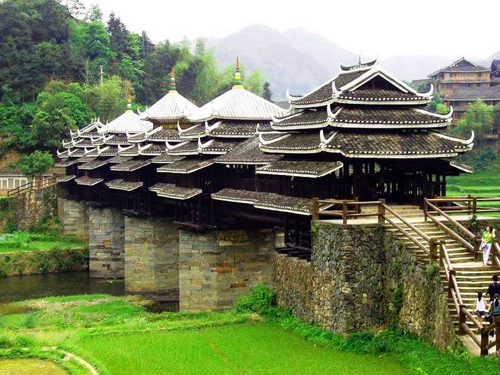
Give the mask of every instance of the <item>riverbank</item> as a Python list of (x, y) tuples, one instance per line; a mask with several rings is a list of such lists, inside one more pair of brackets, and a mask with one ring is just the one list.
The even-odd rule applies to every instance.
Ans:
[(0, 277), (28, 275), (63, 272), (86, 271), (88, 268), (88, 250), (86, 247), (61, 249), (57, 248), (49, 250), (25, 250), (13, 252), (0, 252)]

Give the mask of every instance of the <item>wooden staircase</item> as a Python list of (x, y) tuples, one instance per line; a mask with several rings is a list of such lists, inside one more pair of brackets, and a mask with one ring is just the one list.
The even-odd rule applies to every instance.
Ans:
[[(413, 218), (417, 218), (419, 210), (422, 221), (414, 222), (412, 224), (429, 237), (444, 243), (452, 266), (455, 271), (455, 276), (463, 303), (467, 310), (475, 315), (475, 303), (478, 291), (482, 291), (485, 299), (488, 300), (490, 296), (486, 296), (486, 291), (492, 280), (492, 275), (500, 273), (500, 268), (493, 266), (484, 266), (481, 260), (475, 261), (473, 256), (469, 250), (461, 243), (447, 233), (436, 224), (430, 221), (425, 222), (423, 211), (418, 209), (410, 209), (406, 207), (402, 210), (397, 206), (392, 208), (406, 218), (408, 217), (404, 212), (410, 212)], [(387, 226), (386, 231), (392, 233), (395, 237), (404, 244), (406, 248), (416, 255), (420, 263), (428, 263), (429, 259), (429, 255), (400, 231), (393, 226)], [(448, 300), (448, 306), (452, 320), (458, 332), (459, 330), (459, 318), (453, 298), (450, 296)], [(402, 223), (405, 229), (417, 240), (430, 251), (429, 244), (422, 236), (411, 228)], [(445, 268), (440, 266), (440, 276), (445, 289), (448, 283)], [(475, 326), (471, 319), (466, 319), (465, 324), (473, 331), (475, 331)], [(477, 337), (480, 340), (479, 334)]]
[[(340, 224), (371, 224), (376, 223), (382, 225), (400, 241), (406, 245), (406, 249), (415, 254), (419, 263), (426, 264), (439, 262), (439, 273), (448, 294), (448, 307), (460, 337), (470, 353), (484, 356), (500, 350), (500, 317), (492, 325), (488, 322), (479, 322), (475, 316), (474, 307), (478, 289), (485, 293), (494, 273), (500, 273), (500, 247), (498, 243), (494, 244), (491, 255), (494, 266), (483, 266), (482, 262), (475, 261), (475, 257), (480, 256), (479, 248), (481, 239), (458, 221), (455, 215), (459, 214), (463, 220), (469, 220), (477, 214), (500, 212), (500, 208), (486, 205), (489, 203), (500, 202), (500, 197), (468, 197), (440, 197), (429, 199), (424, 199), (423, 210), (416, 206), (402, 205), (398, 206), (388, 205), (384, 200), (361, 202), (357, 200), (312, 199), (311, 212), (313, 220), (319, 220), (323, 217), (330, 218), (341, 218)], [(494, 331), (497, 339), (491, 342), (489, 337)], [(321, 205), (326, 205), (329, 207), (320, 210)], [(447, 224), (452, 224), (453, 230)]]

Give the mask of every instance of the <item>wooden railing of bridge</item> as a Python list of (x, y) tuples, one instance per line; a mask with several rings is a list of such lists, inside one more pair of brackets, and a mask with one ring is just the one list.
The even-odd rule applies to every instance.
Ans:
[(38, 190), (46, 188), (52, 186), (56, 183), (56, 179), (55, 175), (50, 177), (45, 177), (40, 180), (36, 178), (33, 180), (16, 188), (12, 189), (7, 192), (7, 198), (9, 198), (17, 196), (31, 190)]
[[(456, 272), (453, 268), (445, 243), (430, 237), (392, 208), (382, 199), (377, 201), (361, 202), (354, 200), (321, 200), (313, 197), (311, 213), (313, 220), (319, 220), (320, 216), (340, 218), (345, 226), (349, 219), (364, 218), (368, 217), (377, 218), (377, 223), (383, 225), (387, 223), (395, 228), (427, 254), (429, 263), (439, 261), (440, 266), (445, 270), (448, 293), (448, 297), (452, 299), (459, 319), (459, 335), (468, 335), (479, 348), (481, 356), (487, 356), (491, 347), (496, 346), (496, 351), (500, 350), (500, 317), (494, 319), (493, 323), (487, 326), (481, 324), (467, 308), (463, 302), (456, 276)], [(480, 238), (474, 234), (451, 216), (448, 212), (459, 213), (467, 213), (473, 215), (484, 212), (500, 212), (500, 208), (490, 207), (478, 207), (477, 202), (500, 202), (500, 198), (481, 198), (468, 196), (447, 198), (426, 199), (424, 203), (424, 212), (425, 220), (430, 219), (453, 238), (465, 246), (477, 258), (480, 244)], [(494, 264), (500, 268), (500, 245), (495, 242), (492, 249)], [(470, 242), (448, 227), (435, 216), (440, 216), (451, 223), (470, 240)], [(443, 210), (438, 203), (455, 203), (458, 202), (466, 202), (465, 206), (448, 206)], [(361, 212), (360, 208), (371, 206), (378, 207), (375, 212)], [(465, 324), (468, 318), (477, 330), (479, 337)], [(328, 209), (320, 210), (320, 206), (341, 206), (341, 209)], [(411, 231), (415, 232), (427, 243), (428, 247), (414, 236)], [(495, 330), (495, 340), (489, 343), (489, 333)], [(389, 212), (394, 218), (389, 217)]]

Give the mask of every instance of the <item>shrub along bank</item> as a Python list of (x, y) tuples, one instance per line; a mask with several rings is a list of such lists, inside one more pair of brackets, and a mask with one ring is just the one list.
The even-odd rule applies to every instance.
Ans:
[[(31, 275), (45, 273), (65, 272), (74, 271), (84, 271), (88, 269), (88, 259), (89, 255), (88, 248), (83, 243), (75, 241), (49, 241), (40, 241), (28, 242), (25, 247), (22, 242), (17, 243), (15, 247), (4, 244), (0, 244), (0, 276), (12, 276)], [(2, 238), (10, 235), (0, 235), (0, 242), (2, 242)], [(6, 243), (10, 239), (5, 239)]]

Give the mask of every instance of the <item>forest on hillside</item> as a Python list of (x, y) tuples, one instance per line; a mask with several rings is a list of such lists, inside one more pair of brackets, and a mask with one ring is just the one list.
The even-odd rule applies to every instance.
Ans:
[[(37, 149), (53, 151), (60, 146), (61, 140), (69, 135), (69, 130), (85, 126), (94, 118), (98, 117), (104, 122), (114, 119), (124, 111), (129, 96), (133, 98), (134, 108), (151, 105), (161, 98), (167, 91), (170, 68), (175, 66), (178, 91), (197, 105), (202, 105), (232, 87), (234, 74), (232, 66), (219, 67), (212, 50), (206, 48), (203, 40), (198, 40), (193, 47), (187, 39), (175, 45), (167, 40), (155, 45), (144, 31), (140, 34), (131, 32), (114, 12), (105, 21), (99, 7), (95, 5), (86, 10), (79, 0), (0, 0), (0, 110), (0, 157), (13, 151), (24, 153)], [(245, 88), (270, 100), (271, 92), (259, 69), (247, 73), (242, 65), (242, 72)]]

